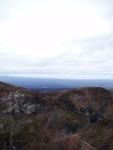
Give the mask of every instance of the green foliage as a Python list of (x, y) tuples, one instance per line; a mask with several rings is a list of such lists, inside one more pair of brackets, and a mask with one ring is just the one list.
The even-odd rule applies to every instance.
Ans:
[(66, 127), (67, 125), (68, 131), (69, 131), (73, 133), (74, 133), (83, 126), (86, 122), (85, 118), (84, 118), (78, 114), (76, 113), (70, 112), (66, 112), (65, 115)]
[(99, 127), (98, 129), (97, 127), (96, 134), (96, 144), (99, 145), (103, 143), (104, 141), (104, 128), (103, 127)]
[(17, 131), (15, 131), (15, 130), (17, 122), (16, 124), (16, 122), (15, 118), (10, 115), (10, 116), (5, 115), (7, 116), (3, 115), (5, 116), (0, 117), (0, 133), (5, 134), (9, 133), (7, 134), (12, 134)]

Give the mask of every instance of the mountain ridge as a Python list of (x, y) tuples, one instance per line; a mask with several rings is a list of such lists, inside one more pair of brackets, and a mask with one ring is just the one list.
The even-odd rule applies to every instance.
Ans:
[(54, 93), (43, 93), (37, 92), (23, 88), (17, 87), (0, 81), (0, 149), (3, 150), (65, 150), (113, 150), (113, 143), (111, 139), (113, 136), (113, 93), (110, 91), (101, 87), (90, 87), (68, 90), (63, 91)]

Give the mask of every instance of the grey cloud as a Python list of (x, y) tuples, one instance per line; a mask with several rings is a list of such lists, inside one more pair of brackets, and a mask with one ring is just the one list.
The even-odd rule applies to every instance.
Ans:
[[(108, 75), (113, 73), (113, 25), (113, 0), (82, 0), (80, 1), (86, 3), (84, 2), (92, 3), (92, 5), (98, 9), (101, 15), (102, 19), (106, 20), (111, 27), (111, 34), (101, 35), (103, 36), (97, 37), (93, 37), (82, 39), (73, 39), (64, 44), (65, 48), (68, 44), (68, 48), (66, 52), (59, 55), (42, 60), (38, 60), (37, 58), (32, 58), (32, 60), (28, 60), (30, 59), (26, 57), (28, 56), (24, 56), (24, 59), (21, 54), (15, 55), (16, 50), (14, 50), (3, 52), (3, 49), (0, 53), (1, 57), (0, 58), (0, 73), (5, 73), (9, 74), (14, 73), (26, 73), (47, 74), (77, 74), (81, 74), (86, 75), (84, 74), (95, 75)], [(10, 8), (7, 3), (9, 1), (5, 0), (0, 2), (1, 5), (0, 8), (7, 9), (8, 7), (8, 10), (3, 12), (3, 10), (0, 11), (1, 17), (0, 15), (0, 20), (8, 17)], [(81, 53), (76, 55), (72, 52), (76, 51), (76, 46), (79, 46), (81, 50)], [(1, 45), (0, 49), (2, 49)]]
[[(71, 54), (71, 51), (68, 51), (68, 53), (63, 53), (65, 54), (51, 59), (46, 60), (45, 63), (48, 66), (60, 66), (65, 67), (64, 70), (68, 72), (71, 70), (71, 72), (75, 72), (77, 75), (77, 73), (84, 74), (87, 72), (89, 74), (112, 74), (113, 70), (112, 68), (113, 64), (113, 38), (112, 34), (110, 35), (99, 37), (93, 37), (89, 39), (85, 39), (78, 42), (79, 44), (82, 48), (82, 52), (78, 56), (76, 55)], [(76, 45), (77, 43), (77, 41), (71, 41), (72, 43)], [(70, 70), (69, 68), (70, 66)], [(60, 70), (59, 71), (60, 73)]]

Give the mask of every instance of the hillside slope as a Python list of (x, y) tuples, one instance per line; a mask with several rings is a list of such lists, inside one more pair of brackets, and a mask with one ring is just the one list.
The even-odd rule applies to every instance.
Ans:
[(21, 88), (1, 82), (0, 83), (0, 150), (113, 150), (113, 140), (112, 142), (113, 134), (113, 94), (109, 91), (103, 88), (99, 87), (88, 87), (79, 89), (60, 92), (56, 93), (48, 94), (34, 92), (27, 89)]

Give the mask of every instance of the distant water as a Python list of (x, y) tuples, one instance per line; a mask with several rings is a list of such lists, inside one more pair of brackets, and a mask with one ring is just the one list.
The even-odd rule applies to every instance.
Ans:
[(0, 76), (0, 81), (6, 82), (12, 84), (16, 85), (17, 86), (31, 89), (35, 90), (44, 91), (42, 90), (46, 91), (50, 91), (53, 90), (53, 91), (57, 89), (57, 90), (64, 89), (76, 88), (85, 87), (103, 87), (109, 89), (113, 89), (113, 80), (93, 80), (95, 79), (91, 80), (85, 80), (69, 79), (62, 79), (40, 78), (23, 77), (11, 76)]

